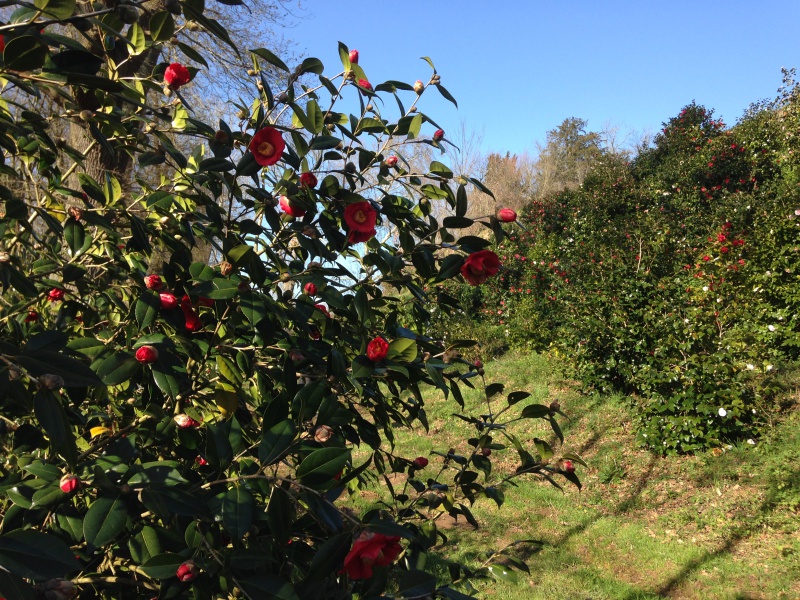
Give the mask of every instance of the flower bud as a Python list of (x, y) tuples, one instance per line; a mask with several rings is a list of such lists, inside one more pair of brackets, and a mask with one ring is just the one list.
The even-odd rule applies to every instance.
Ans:
[(68, 208), (68, 213), (73, 219), (77, 221), (81, 220), (83, 215), (83, 211), (80, 207), (72, 206)]
[(182, 413), (174, 416), (173, 418), (179, 428), (184, 429), (196, 428), (201, 424), (195, 420), (188, 415)]
[(163, 288), (164, 284), (160, 276), (156, 274), (151, 274), (144, 278), (145, 285), (148, 289), (157, 291)]
[(390, 156), (385, 159), (385, 162), (386, 166), (392, 168), (396, 166), (398, 162), (398, 160), (397, 156)]
[(310, 188), (316, 188), (318, 181), (314, 174), (310, 172), (305, 172), (300, 174), (299, 179), (302, 185), (307, 186)]
[(414, 91), (419, 95), (420, 95), (424, 92), (425, 87), (424, 83), (420, 80), (416, 80), (413, 86)]
[(226, 131), (222, 130), (216, 130), (214, 137), (214, 141), (221, 144), (228, 144), (230, 141), (230, 136)]
[(191, 582), (200, 574), (200, 570), (193, 561), (189, 560), (181, 564), (176, 571), (177, 578), (182, 582)]
[(416, 469), (421, 469), (426, 467), (427, 466), (429, 462), (427, 458), (421, 456), (416, 458), (412, 461), (412, 466)]
[(350, 62), (354, 64), (358, 64), (359, 60), (359, 54), (358, 50), (354, 49), (349, 52), (349, 58)]
[(148, 345), (144, 345), (136, 350), (135, 356), (136, 360), (142, 364), (150, 364), (156, 361), (159, 355), (158, 351), (155, 347)]
[(81, 486), (81, 482), (80, 478), (72, 474), (65, 474), (61, 479), (59, 485), (60, 489), (65, 493), (70, 493), (76, 490)]
[(27, 323), (36, 322), (39, 320), (39, 315), (37, 311), (30, 309), (25, 319), (26, 324)]
[(44, 389), (52, 391), (57, 391), (64, 387), (65, 383), (64, 379), (58, 375), (52, 374), (44, 374), (38, 378), (38, 381), (40, 389)]
[(517, 213), (513, 210), (509, 208), (502, 208), (497, 211), (496, 216), (497, 219), (502, 222), (515, 222), (517, 219)]
[(226, 277), (230, 275), (234, 270), (234, 266), (230, 263), (224, 260), (220, 265), (220, 274)]
[(170, 310), (174, 309), (178, 307), (178, 300), (176, 296), (170, 293), (161, 293), (160, 298), (161, 308), (164, 310)]
[(303, 292), (308, 295), (312, 296), (316, 295), (318, 290), (316, 285), (312, 282), (307, 282), (303, 288)]
[(441, 129), (439, 129), (434, 132), (433, 136), (433, 140), (437, 142), (441, 141), (444, 137), (446, 133)]
[(334, 432), (332, 428), (327, 425), (322, 425), (316, 428), (314, 437), (315, 441), (320, 443), (324, 443), (328, 441), (332, 437)]

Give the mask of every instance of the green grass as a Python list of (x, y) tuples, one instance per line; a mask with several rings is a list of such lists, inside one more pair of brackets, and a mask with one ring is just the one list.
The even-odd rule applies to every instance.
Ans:
[[(776, 425), (768, 439), (693, 456), (663, 459), (636, 448), (624, 398), (581, 395), (540, 356), (510, 355), (486, 365), (487, 381), (504, 381), (507, 390), (529, 390), (533, 398), (521, 403), (559, 401), (571, 420), (561, 422), (566, 436), (563, 451), (572, 450), (587, 459), (589, 469), (578, 467), (584, 490), (566, 487), (564, 493), (536, 479), (517, 479), (518, 487), (504, 486), (506, 502), (500, 509), (491, 501), (479, 500), (471, 510), (482, 527), (476, 531), (457, 522), (444, 531), (449, 541), (438, 548), (442, 558), (479, 565), (489, 550), (520, 539), (540, 539), (542, 547), (522, 546), (520, 555), (530, 567), (530, 574), (519, 571), (517, 584), (500, 581), (476, 584), (480, 597), (503, 599), (600, 599), (695, 598), (745, 599), (800, 598), (800, 415), (796, 410)], [(451, 447), (468, 454), (463, 439), (474, 434), (472, 426), (452, 416), (460, 407), (432, 389), (428, 396), (430, 435), (397, 431), (397, 455), (426, 457), (431, 450), (446, 451)], [(367, 510), (385, 495), (385, 485), (378, 484), (353, 500), (356, 511)], [(522, 436), (529, 441), (535, 436), (557, 442), (546, 422), (524, 422)], [(468, 409), (484, 403), (477, 389), (464, 395)], [(512, 469), (512, 460), (505, 464), (501, 453), (494, 453), (495, 470)], [(431, 477), (442, 460), (431, 456)]]

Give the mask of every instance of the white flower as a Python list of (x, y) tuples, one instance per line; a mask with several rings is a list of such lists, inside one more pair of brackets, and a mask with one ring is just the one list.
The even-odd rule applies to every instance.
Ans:
[(683, 322), (686, 324), (688, 324), (690, 322), (688, 318), (685, 318)]
[(773, 370), (774, 367), (771, 364), (766, 366), (766, 371), (770, 371)]
[(774, 325), (770, 325), (769, 324), (768, 329), (770, 332), (774, 332), (776, 328), (775, 327)]
[(709, 291), (709, 287), (708, 286), (704, 286), (702, 289), (702, 291), (706, 292)]
[(796, 215), (800, 216), (800, 208), (795, 210), (795, 215)]
[(727, 415), (727, 411), (723, 408), (719, 408), (718, 413), (720, 417), (724, 417)]
[(752, 445), (756, 445), (756, 444), (755, 440), (751, 439), (748, 439), (747, 442), (747, 444)]
[(753, 369), (754, 371), (755, 367), (753, 364), (749, 364), (749, 362), (746, 366), (747, 369), (752, 371)]

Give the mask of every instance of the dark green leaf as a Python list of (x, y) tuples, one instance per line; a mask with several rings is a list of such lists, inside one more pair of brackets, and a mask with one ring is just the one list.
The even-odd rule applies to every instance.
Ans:
[(172, 15), (167, 11), (161, 11), (156, 13), (151, 17), (149, 22), (150, 30), (153, 41), (166, 41), (170, 39), (174, 33), (175, 29), (175, 24)]
[(253, 523), (255, 503), (253, 495), (248, 489), (241, 485), (236, 485), (225, 493), (222, 503), (222, 518), (224, 526), (234, 540), (241, 540), (250, 529)]
[(128, 515), (124, 500), (118, 495), (116, 496), (100, 496), (91, 504), (84, 519), (84, 536), (88, 544), (92, 547), (99, 549), (110, 543), (122, 532), (126, 525)]
[(255, 54), (269, 63), (289, 73), (289, 69), (283, 61), (269, 50), (262, 48), (250, 50), (251, 53)]
[(279, 460), (290, 446), (294, 440), (296, 433), (296, 428), (293, 422), (287, 419), (278, 423), (263, 434), (259, 447), (259, 459), (263, 467), (267, 466)]
[(333, 447), (316, 450), (304, 459), (298, 468), (296, 473), (298, 478), (303, 484), (314, 489), (323, 489), (329, 487), (336, 475), (340, 474), (350, 458), (350, 450), (346, 448), (337, 448)]
[(56, 536), (35, 531), (29, 530), (15, 530), (0, 536), (0, 565), (12, 573), (20, 577), (37, 580), (44, 580), (69, 576), (71, 572), (79, 571), (82, 567), (79, 561), (75, 558), (74, 553), (63, 541)]
[(137, 373), (141, 366), (131, 353), (118, 351), (109, 356), (101, 363), (97, 369), (97, 373), (105, 385), (113, 386), (121, 384), (127, 381)]

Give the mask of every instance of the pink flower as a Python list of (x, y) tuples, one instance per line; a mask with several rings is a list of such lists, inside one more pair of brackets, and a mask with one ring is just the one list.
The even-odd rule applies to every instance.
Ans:
[(269, 166), (278, 162), (285, 148), (285, 143), (280, 132), (272, 127), (264, 127), (253, 135), (248, 148), (253, 155), (258, 164), (264, 166)]
[(172, 63), (165, 69), (164, 78), (165, 82), (173, 89), (177, 89), (186, 84), (190, 81), (191, 77), (189, 70), (184, 66), (178, 63)]
[(280, 207), (284, 213), (296, 218), (300, 218), (304, 216), (307, 212), (302, 208), (292, 203), (288, 197), (284, 196), (280, 196), (279, 203)]
[(376, 363), (379, 362), (385, 358), (388, 352), (389, 346), (388, 342), (380, 337), (376, 337), (368, 344), (366, 353), (369, 360)]
[(475, 286), (483, 284), (490, 277), (496, 275), (500, 268), (500, 264), (498, 256), (490, 250), (482, 250), (468, 255), (460, 271), (469, 284)]
[(373, 577), (373, 566), (386, 566), (392, 563), (403, 550), (399, 542), (400, 536), (387, 536), (379, 533), (364, 531), (356, 539), (350, 551), (345, 558), (343, 572), (353, 579), (368, 579)]

